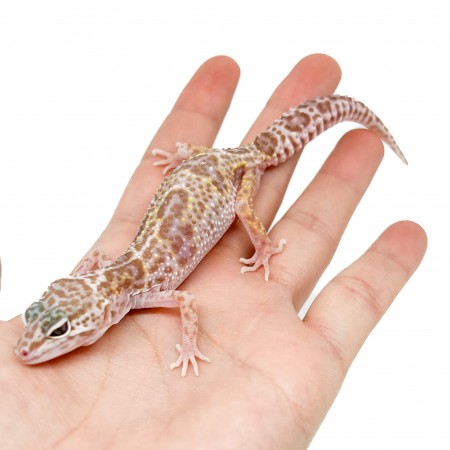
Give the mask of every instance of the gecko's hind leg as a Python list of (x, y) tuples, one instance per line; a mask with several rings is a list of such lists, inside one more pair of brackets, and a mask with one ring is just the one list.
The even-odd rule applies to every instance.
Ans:
[(179, 354), (178, 360), (170, 365), (170, 370), (182, 365), (181, 375), (185, 377), (189, 362), (192, 364), (195, 373), (198, 377), (199, 373), (196, 358), (207, 362), (211, 362), (207, 357), (200, 352), (197, 346), (197, 342), (198, 319), (197, 308), (194, 296), (190, 292), (172, 290), (157, 292), (151, 290), (135, 294), (130, 297), (132, 309), (138, 309), (156, 307), (179, 307), (182, 321), (182, 344), (175, 344)]
[(269, 259), (272, 255), (280, 253), (287, 242), (283, 239), (280, 240), (278, 245), (274, 246), (269, 238), (263, 225), (260, 220), (254, 213), (253, 200), (255, 192), (258, 189), (261, 172), (258, 168), (247, 170), (244, 174), (237, 194), (235, 207), (236, 213), (243, 224), (255, 248), (255, 253), (250, 259), (241, 258), (239, 262), (252, 266), (245, 266), (241, 268), (241, 274), (250, 271), (254, 271), (263, 265), (265, 272), (265, 280), (268, 281), (270, 272), (269, 263)]
[(162, 157), (162, 159), (158, 160), (153, 163), (154, 166), (165, 166), (163, 170), (163, 174), (165, 174), (170, 170), (175, 168), (188, 158), (197, 154), (205, 153), (211, 150), (209, 147), (202, 146), (198, 146), (185, 143), (177, 142), (176, 145), (176, 151), (175, 153), (161, 149), (156, 148), (152, 150), (152, 155)]
[(103, 268), (109, 266), (113, 261), (107, 258), (105, 254), (102, 250), (96, 249), (91, 252), (81, 260), (81, 262), (74, 268), (70, 274), (72, 276), (78, 275), (82, 275), (86, 273), (94, 270)]

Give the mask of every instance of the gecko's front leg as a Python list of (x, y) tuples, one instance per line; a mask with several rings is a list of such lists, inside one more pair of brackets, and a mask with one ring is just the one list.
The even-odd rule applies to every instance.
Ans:
[(196, 358), (210, 363), (209, 359), (199, 351), (196, 343), (197, 339), (198, 320), (197, 309), (195, 299), (191, 293), (183, 291), (172, 290), (156, 292), (150, 290), (131, 295), (131, 309), (139, 309), (155, 307), (179, 307), (182, 321), (182, 344), (175, 345), (179, 353), (177, 361), (171, 364), (169, 368), (173, 369), (182, 365), (182, 370), (181, 375), (185, 377), (189, 362), (192, 364), (195, 373), (198, 377), (199, 373)]

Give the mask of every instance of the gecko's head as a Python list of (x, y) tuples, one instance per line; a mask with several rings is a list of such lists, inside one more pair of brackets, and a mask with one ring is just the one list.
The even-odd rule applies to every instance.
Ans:
[(22, 317), (26, 326), (15, 348), (16, 355), (26, 364), (36, 364), (52, 359), (68, 352), (80, 346), (88, 345), (97, 340), (111, 324), (110, 302), (105, 298), (100, 298), (97, 294), (94, 298), (92, 289), (83, 280), (68, 278), (54, 282), (44, 294), (42, 298), (28, 307)]

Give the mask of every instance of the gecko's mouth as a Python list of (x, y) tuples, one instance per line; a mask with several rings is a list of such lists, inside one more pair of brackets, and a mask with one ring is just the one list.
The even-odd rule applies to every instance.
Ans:
[(14, 351), (16, 355), (24, 364), (31, 365), (45, 362), (65, 354), (82, 345), (86, 345), (92, 342), (86, 340), (86, 336), (81, 333), (77, 336), (72, 336), (72, 339), (46, 340), (38, 345), (29, 342), (29, 341), (22, 339), (19, 340)]
[(16, 348), (15, 351), (16, 356), (20, 359), (22, 363), (32, 365), (30, 364), (35, 364), (43, 362), (48, 360), (51, 359), (51, 355), (47, 353), (43, 353), (38, 355), (32, 352), (28, 351), (24, 349)]
[(46, 345), (42, 345), (37, 348), (29, 348), (29, 345), (25, 345), (20, 339), (14, 351), (16, 355), (24, 364), (31, 365), (41, 363), (49, 360), (54, 358), (54, 357), (61, 354), (66, 353), (72, 349), (68, 347), (66, 351), (61, 351), (61, 346), (58, 350), (57, 355), (56, 354), (56, 348)]
[[(55, 358), (55, 355), (51, 351), (39, 354), (34, 354), (25, 350), (16, 350), (15, 352), (18, 357), (22, 363), (29, 365), (33, 365), (42, 363), (50, 360)], [(62, 355), (62, 353), (58, 353), (58, 356)], [(70, 349), (65, 352), (66, 353), (70, 351)]]

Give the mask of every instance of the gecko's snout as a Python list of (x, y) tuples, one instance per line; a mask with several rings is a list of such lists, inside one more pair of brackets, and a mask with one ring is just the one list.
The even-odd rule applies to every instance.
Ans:
[(42, 353), (42, 354), (38, 351), (34, 349), (30, 349), (28, 344), (24, 343), (24, 341), (20, 340), (17, 345), (14, 351), (15, 354), (21, 362), (25, 364), (30, 365), (36, 364), (47, 360), (51, 358), (51, 353)]
[(26, 349), (21, 346), (19, 342), (15, 349), (15, 353), (18, 358), (24, 363), (29, 363), (30, 357), (30, 352)]

